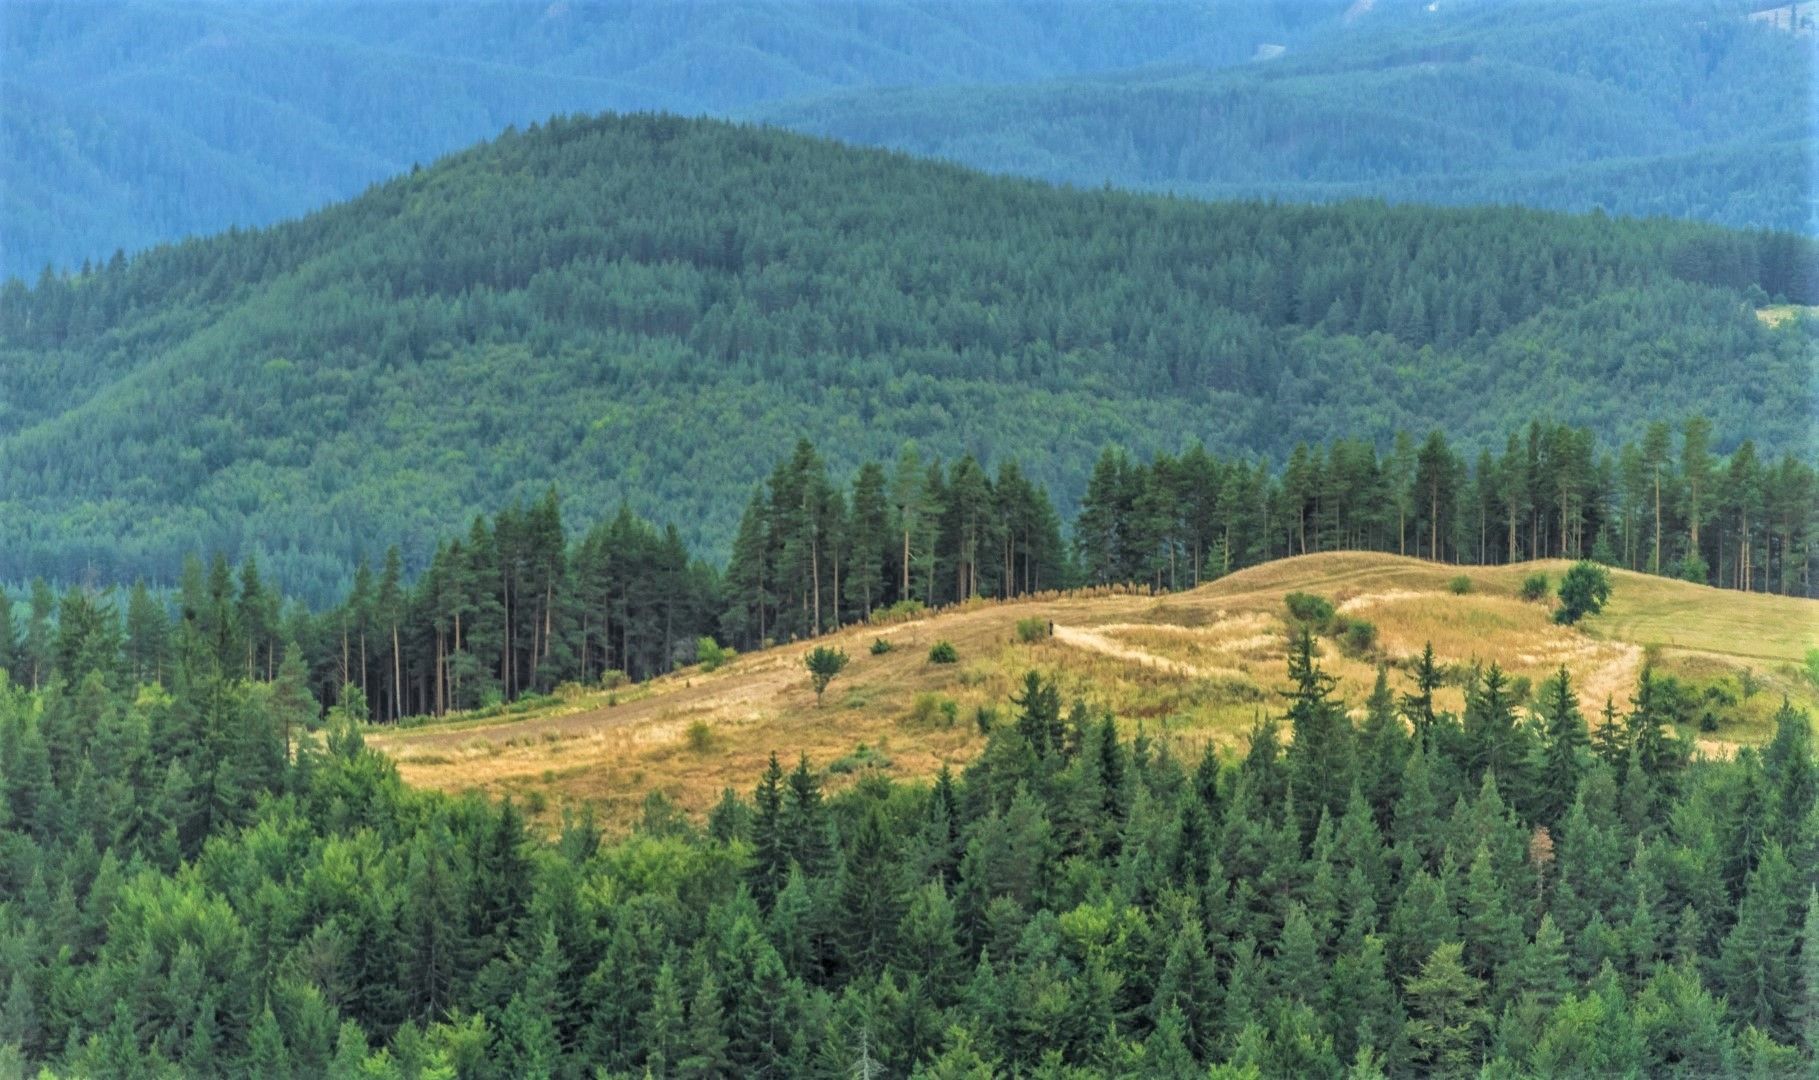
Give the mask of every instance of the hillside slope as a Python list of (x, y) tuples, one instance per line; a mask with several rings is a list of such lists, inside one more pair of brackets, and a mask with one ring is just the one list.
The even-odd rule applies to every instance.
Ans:
[[(520, 717), (463, 720), (410, 729), (373, 729), (368, 740), (394, 757), (412, 784), (517, 794), (549, 808), (583, 799), (621, 823), (634, 817), (647, 791), (660, 791), (690, 811), (705, 811), (726, 784), (742, 784), (761, 771), (768, 754), (805, 754), (838, 777), (880, 767), (899, 777), (925, 776), (968, 760), (984, 744), (977, 721), (980, 709), (1004, 711), (1028, 670), (1057, 679), (1065, 698), (1114, 712), (1127, 735), (1142, 730), (1192, 757), (1209, 741), (1223, 752), (1241, 751), (1256, 719), (1280, 712), (1289, 623), (1283, 599), (1295, 590), (1321, 595), (1378, 627), (1378, 647), (1366, 657), (1323, 643), (1323, 665), (1338, 678), (1338, 693), (1356, 712), (1370, 692), (1379, 660), (1392, 665), (1392, 689), (1407, 691), (1406, 667), (1429, 641), (1452, 676), (1438, 696), (1439, 707), (1456, 711), (1464, 704), (1459, 682), (1468, 666), (1498, 661), (1512, 676), (1536, 686), (1563, 665), (1570, 670), (1586, 716), (1595, 723), (1608, 697), (1624, 710), (1646, 662), (1701, 692), (1714, 686), (1732, 699), (1716, 732), (1694, 732), (1703, 751), (1716, 754), (1766, 738), (1784, 694), (1809, 711), (1819, 704), (1819, 690), (1798, 669), (1806, 650), (1819, 645), (1819, 602), (1718, 590), (1617, 570), (1607, 612), (1577, 629), (1554, 625), (1547, 606), (1517, 596), (1521, 579), (1540, 571), (1557, 581), (1569, 563), (1553, 561), (1468, 569), (1472, 591), (1456, 596), (1449, 587), (1462, 568), (1384, 554), (1332, 553), (1279, 560), (1188, 592), (1157, 596), (1110, 592), (962, 606), (907, 623), (851, 627), (814, 643), (844, 649), (852, 659), (818, 708), (801, 661), (810, 644), (783, 646), (744, 656), (709, 674), (694, 668), (625, 690), (576, 694), (565, 704)], [(1020, 643), (1016, 623), (1027, 618), (1054, 625), (1052, 639)], [(937, 640), (953, 643), (960, 659), (952, 666), (929, 664), (926, 653)], [(876, 639), (894, 646), (881, 656), (869, 650)]]
[(1810, 450), (1810, 319), (1767, 326), (1750, 309), (1765, 297), (1819, 300), (1811, 244), (1790, 236), (1502, 210), (1214, 205), (1106, 192), (1078, 193), (771, 131), (652, 116), (570, 120), (499, 139), (293, 224), (166, 248), (80, 277), (0, 293), (0, 577), (173, 581), (184, 551), (252, 552), (295, 593), (321, 598), (388, 537), (405, 540), (407, 570), (424, 566), (435, 538), (463, 531), (475, 513), (558, 488), (571, 512), (599, 521), (622, 500), (652, 521), (676, 521), (694, 550), (720, 558), (752, 486), (802, 436), (824, 447), (837, 474), (919, 439), (926, 455), (1024, 461), (1027, 473), (1067, 505), (1107, 442), (1144, 455), (1200, 439), (1213, 449), (1285, 456), (1296, 442), (1442, 428), (1469, 454), (1539, 416), (1591, 426), (1601, 437), (1635, 438), (1651, 417), (1710, 416), (1719, 452), (1750, 436), (1766, 454)]

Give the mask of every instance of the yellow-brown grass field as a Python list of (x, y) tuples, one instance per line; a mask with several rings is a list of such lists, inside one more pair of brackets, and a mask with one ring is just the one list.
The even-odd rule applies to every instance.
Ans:
[[(1142, 731), (1196, 757), (1209, 742), (1225, 753), (1240, 751), (1255, 720), (1280, 709), (1289, 623), (1282, 598), (1293, 590), (1318, 594), (1379, 630), (1375, 655), (1357, 658), (1325, 643), (1322, 658), (1348, 704), (1359, 709), (1382, 660), (1399, 692), (1408, 685), (1401, 668), (1429, 641), (1447, 665), (1496, 662), (1535, 685), (1564, 664), (1593, 723), (1609, 696), (1623, 708), (1644, 664), (1704, 684), (1721, 681), (1739, 700), (1740, 719), (1699, 740), (1702, 751), (1719, 754), (1765, 737), (1783, 694), (1813, 712), (1819, 696), (1800, 668), (1807, 650), (1819, 645), (1819, 602), (1727, 591), (1615, 570), (1606, 612), (1573, 629), (1553, 624), (1550, 602), (1524, 602), (1517, 594), (1523, 578), (1540, 570), (1556, 584), (1570, 563), (1550, 561), (1471, 569), (1373, 553), (1327, 553), (1288, 559), (1240, 572), (1191, 591), (1156, 596), (1109, 590), (1008, 602), (977, 602), (892, 625), (850, 627), (811, 643), (795, 643), (740, 657), (710, 674), (692, 668), (636, 687), (575, 693), (561, 705), (525, 716), (372, 730), (368, 742), (392, 754), (407, 782), (430, 787), (520, 795), (547, 818), (566, 805), (591, 802), (608, 825), (634, 821), (648, 792), (659, 790), (689, 812), (703, 812), (727, 785), (748, 791), (773, 750), (789, 761), (802, 752), (837, 785), (871, 767), (907, 779), (963, 764), (984, 745), (976, 715), (981, 708), (1009, 711), (1007, 700), (1030, 669), (1058, 679), (1065, 697), (1113, 712), (1126, 732)], [(802, 660), (815, 643), (844, 649), (851, 659), (818, 708)], [(1031, 618), (1054, 624), (1052, 639), (1019, 643), (1015, 624)], [(956, 646), (957, 664), (930, 664), (927, 650), (943, 639)], [(1452, 685), (1442, 692), (1442, 707), (1459, 709), (1463, 691)], [(1472, 580), (1470, 592), (1455, 595), (1448, 584), (1461, 574)], [(879, 637), (894, 645), (875, 656), (869, 647)]]

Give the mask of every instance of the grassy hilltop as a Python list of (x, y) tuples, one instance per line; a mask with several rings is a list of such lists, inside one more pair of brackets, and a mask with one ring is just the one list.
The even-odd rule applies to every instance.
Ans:
[[(1157, 596), (1107, 590), (1005, 603), (978, 602), (890, 626), (852, 626), (828, 637), (741, 656), (710, 674), (693, 668), (622, 691), (580, 694), (558, 706), (516, 715), (374, 731), (370, 741), (396, 758), (408, 782), (431, 787), (527, 795), (551, 809), (570, 799), (594, 802), (619, 822), (634, 818), (647, 791), (660, 790), (691, 811), (704, 811), (728, 784), (743, 789), (773, 750), (788, 758), (800, 751), (844, 777), (881, 767), (898, 777), (920, 777), (966, 761), (984, 745), (976, 719), (981, 708), (1003, 710), (1028, 670), (1057, 678), (1065, 695), (1113, 712), (1129, 734), (1141, 730), (1195, 756), (1206, 742), (1241, 752), (1253, 722), (1280, 709), (1290, 618), (1283, 598), (1293, 591), (1317, 594), (1378, 628), (1375, 651), (1358, 656), (1325, 642), (1323, 661), (1349, 706), (1362, 706), (1380, 660), (1391, 665), (1393, 690), (1408, 688), (1400, 670), (1431, 640), (1438, 660), (1460, 673), (1475, 661), (1494, 659), (1535, 686), (1565, 664), (1593, 723), (1609, 697), (1623, 709), (1646, 662), (1702, 691), (1714, 686), (1737, 701), (1732, 720), (1713, 732), (1696, 732), (1700, 749), (1717, 755), (1766, 738), (1783, 694), (1811, 709), (1819, 695), (1798, 669), (1807, 650), (1819, 644), (1819, 603), (1722, 590), (1621, 571), (1613, 571), (1614, 593), (1604, 613), (1573, 629), (1554, 624), (1549, 604), (1519, 598), (1522, 579), (1542, 571), (1556, 582), (1569, 564), (1558, 560), (1466, 569), (1384, 554), (1332, 553), (1279, 560), (1190, 591)], [(818, 708), (801, 660), (820, 643), (843, 649), (851, 659)], [(1017, 623), (1032, 619), (1055, 626), (1052, 639), (1022, 643)], [(930, 664), (927, 651), (939, 640), (954, 644), (957, 664)], [(1464, 694), (1455, 678), (1439, 695), (1439, 707), (1458, 711)], [(874, 656), (869, 646), (882, 638), (893, 648)], [(1451, 591), (1463, 575), (1471, 591)]]

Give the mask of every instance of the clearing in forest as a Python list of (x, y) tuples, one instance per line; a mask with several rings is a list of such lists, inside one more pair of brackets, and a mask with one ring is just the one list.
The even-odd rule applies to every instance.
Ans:
[[(434, 788), (517, 794), (546, 816), (577, 802), (593, 803), (609, 824), (635, 820), (648, 793), (657, 790), (690, 812), (704, 812), (728, 785), (748, 789), (773, 750), (788, 761), (803, 753), (837, 785), (873, 769), (909, 779), (963, 764), (983, 746), (980, 716), (1006, 718), (1025, 671), (1056, 678), (1067, 703), (1077, 699), (1193, 757), (1209, 742), (1224, 753), (1240, 751), (1254, 722), (1281, 709), (1289, 619), (1283, 599), (1290, 592), (1315, 593), (1376, 628), (1375, 648), (1358, 655), (1323, 639), (1322, 660), (1348, 706), (1360, 712), (1381, 661), (1399, 694), (1409, 687), (1405, 668), (1428, 641), (1454, 676), (1439, 697), (1442, 708), (1458, 710), (1464, 701), (1459, 678), (1471, 665), (1495, 662), (1532, 686), (1565, 664), (1593, 723), (1608, 696), (1623, 709), (1644, 664), (1731, 695), (1738, 718), (1699, 741), (1709, 753), (1764, 739), (1784, 694), (1811, 711), (1819, 697), (1799, 668), (1807, 650), (1819, 645), (1819, 602), (1722, 590), (1617, 570), (1607, 611), (1575, 629), (1553, 624), (1550, 602), (1525, 602), (1517, 595), (1523, 578), (1544, 571), (1555, 584), (1570, 564), (1557, 560), (1498, 567), (1461, 567), (1381, 554), (1325, 553), (1272, 562), (1188, 591), (1159, 595), (1103, 590), (1006, 602), (977, 601), (893, 625), (849, 627), (816, 640), (743, 655), (710, 674), (693, 667), (635, 687), (577, 693), (561, 704), (529, 715), (372, 730), (368, 741), (393, 755), (408, 782)], [(820, 643), (845, 650), (851, 659), (818, 708), (802, 657)], [(1020, 642), (1016, 623), (1026, 618), (1053, 624), (1053, 637)], [(927, 651), (938, 640), (954, 644), (958, 663), (930, 664)], [(1463, 574), (1471, 590), (1457, 595), (1448, 586)]]

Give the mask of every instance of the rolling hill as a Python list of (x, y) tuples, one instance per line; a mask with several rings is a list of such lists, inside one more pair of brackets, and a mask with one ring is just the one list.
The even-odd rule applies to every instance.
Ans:
[(1811, 42), (1747, 17), (1756, 4), (1736, 1), (1596, 4), (1308, 0), (1289, 3), (922, 2), (898, 4), (699, 3), (133, 3), (69, 5), (30, 0), (0, 12), (0, 150), (9, 166), (0, 193), (0, 274), (24, 276), (232, 226), (258, 226), (309, 211), (499, 131), (564, 113), (658, 109), (752, 119), (1085, 186), (1107, 183), (1190, 194), (1327, 201), (1360, 196), (1459, 204), (1510, 203), (1631, 215), (1667, 214), (1751, 227), (1814, 229)]
[[(1278, 560), (1181, 594), (1092, 592), (961, 606), (909, 622), (850, 627), (824, 639), (748, 654), (709, 674), (692, 668), (624, 690), (578, 693), (561, 706), (405, 729), (372, 729), (368, 739), (395, 759), (408, 782), (433, 788), (512, 793), (548, 810), (585, 800), (619, 823), (634, 820), (648, 791), (660, 791), (691, 812), (705, 812), (726, 785), (741, 785), (762, 771), (767, 755), (807, 753), (814, 765), (850, 779), (877, 768), (896, 778), (924, 777), (967, 761), (985, 744), (976, 720), (980, 710), (1003, 710), (1028, 670), (1056, 679), (1065, 696), (1114, 713), (1127, 736), (1145, 731), (1191, 761), (1209, 741), (1224, 754), (1242, 753), (1256, 719), (1281, 712), (1289, 621), (1283, 597), (1296, 591), (1317, 594), (1378, 627), (1377, 650), (1358, 656), (1324, 643), (1323, 666), (1338, 678), (1338, 692), (1356, 714), (1369, 694), (1378, 660), (1391, 664), (1394, 691), (1407, 690), (1406, 669), (1429, 641), (1452, 675), (1437, 706), (1458, 712), (1465, 669), (1495, 659), (1519, 680), (1536, 687), (1564, 664), (1594, 725), (1608, 698), (1625, 710), (1645, 663), (1703, 694), (1716, 687), (1729, 719), (1713, 732), (1694, 732), (1701, 750), (1714, 755), (1766, 739), (1783, 695), (1812, 712), (1819, 690), (1798, 666), (1819, 641), (1819, 602), (1725, 591), (1616, 570), (1610, 606), (1579, 629), (1554, 625), (1547, 605), (1518, 598), (1521, 579), (1539, 570), (1556, 581), (1569, 564), (1553, 561), (1468, 569), (1388, 555), (1331, 553)], [(841, 648), (853, 658), (818, 709), (801, 658), (816, 644)], [(1052, 638), (1021, 643), (1016, 624), (1026, 618), (1053, 624)], [(926, 652), (937, 640), (954, 643), (960, 659), (953, 667), (929, 664)], [(1450, 590), (1462, 569), (1473, 584), (1464, 596)], [(868, 651), (881, 638), (895, 647), (880, 656)]]
[(621, 502), (653, 521), (677, 523), (692, 549), (718, 559), (754, 484), (802, 436), (823, 447), (837, 473), (919, 439), (930, 456), (1020, 460), (1069, 515), (1094, 457), (1110, 442), (1142, 455), (1202, 439), (1211, 449), (1274, 455), (1339, 431), (1385, 443), (1395, 431), (1441, 427), (1468, 453), (1539, 416), (1592, 427), (1600, 437), (1636, 438), (1651, 417), (1709, 416), (1720, 453), (1750, 436), (1761, 453), (1811, 452), (1811, 319), (1765, 324), (1754, 305), (1819, 300), (1812, 245), (1794, 236), (1506, 210), (1217, 205), (1109, 192), (1077, 193), (769, 130), (659, 116), (570, 119), (500, 138), (295, 223), (167, 247), (79, 275), (0, 291), (0, 579), (174, 580), (185, 552), (251, 553), (294, 593), (319, 598), (343, 584), (354, 562), (400, 540), (408, 570), (425, 566), (435, 539), (464, 529), (475, 514), (558, 488), (572, 513), (599, 521)]

